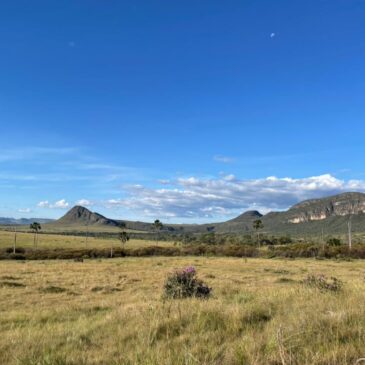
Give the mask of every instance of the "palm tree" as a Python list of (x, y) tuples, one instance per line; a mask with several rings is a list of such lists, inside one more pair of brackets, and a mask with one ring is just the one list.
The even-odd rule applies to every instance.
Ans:
[(260, 219), (253, 221), (253, 228), (256, 232), (257, 236), (257, 243), (260, 249), (259, 231), (259, 230), (264, 228), (264, 226), (261, 220)]
[(124, 250), (125, 243), (129, 240), (129, 236), (128, 236), (127, 232), (123, 231), (121, 232), (120, 232), (119, 236), (119, 240), (120, 240), (123, 247)]
[(34, 223), (30, 224), (30, 229), (33, 230), (34, 236), (34, 240), (33, 245), (34, 243), (34, 248), (36, 248), (36, 244), (38, 243), (38, 231), (41, 230), (41, 225), (37, 222), (32, 222)]
[(153, 224), (153, 228), (156, 232), (157, 233), (156, 236), (156, 244), (158, 244), (158, 240), (159, 236), (158, 233), (163, 229), (163, 225), (161, 221), (157, 219), (158, 220), (155, 220)]
[(123, 248), (124, 249), (125, 244), (129, 239), (129, 237), (126, 231), (125, 232), (126, 224), (125, 222), (120, 222), (119, 224), (119, 228), (123, 231), (120, 232), (118, 237), (120, 241)]

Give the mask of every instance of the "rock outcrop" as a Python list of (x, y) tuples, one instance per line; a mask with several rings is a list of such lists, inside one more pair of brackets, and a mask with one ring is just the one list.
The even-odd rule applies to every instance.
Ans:
[(323, 220), (335, 216), (357, 215), (365, 212), (365, 194), (359, 193), (343, 193), (343, 194), (321, 199), (307, 200), (296, 205), (287, 211), (288, 218), (288, 222), (297, 224), (303, 222)]

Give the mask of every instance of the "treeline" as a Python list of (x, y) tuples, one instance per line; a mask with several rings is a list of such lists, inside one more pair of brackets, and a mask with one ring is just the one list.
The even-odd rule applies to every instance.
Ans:
[(12, 247), (0, 250), (0, 259), (27, 260), (69, 259), (84, 259), (120, 257), (137, 257), (160, 256), (221, 256), (244, 257), (258, 257), (259, 250), (252, 246), (236, 245), (196, 245), (176, 246), (148, 246), (144, 247), (123, 249), (124, 248), (114, 248), (112, 254), (110, 249), (106, 248), (74, 249), (63, 248), (45, 249), (32, 249), (16, 248), (15, 254)]
[(273, 258), (277, 257), (294, 258), (328, 258), (343, 259), (347, 258), (360, 259), (365, 259), (365, 245), (354, 245), (351, 250), (345, 245), (330, 246), (332, 245), (302, 244), (280, 245), (276, 246), (272, 245), (267, 248), (259, 249), (253, 245), (231, 244), (218, 245), (206, 244), (200, 244), (178, 245), (169, 247), (155, 246), (151, 246), (125, 249), (121, 248), (115, 248), (111, 254), (110, 249), (67, 249), (63, 248), (51, 249), (29, 249), (17, 248), (14, 254), (12, 248), (4, 249), (0, 250), (0, 259), (29, 260), (73, 259), (79, 261), (86, 259), (91, 259), (117, 257), (179, 256), (216, 256), (239, 257), (254, 257)]
[(261, 234), (257, 236), (253, 235), (234, 235), (215, 234), (213, 231), (208, 233), (198, 235), (188, 234), (172, 237), (176, 240), (174, 241), (184, 244), (197, 244), (222, 245), (226, 244), (239, 245), (258, 245), (262, 246), (269, 245), (284, 245), (288, 244), (293, 243), (293, 239), (289, 236), (282, 236), (278, 237), (274, 236), (270, 236)]
[[(262, 233), (258, 235), (252, 234), (236, 234), (238, 233), (228, 234), (211, 232), (201, 233), (184, 233), (178, 234), (170, 232), (147, 232), (141, 233), (127, 232), (129, 238), (149, 241), (172, 242), (185, 245), (196, 244), (221, 245), (229, 244), (268, 246), (284, 245), (298, 243), (317, 243), (322, 240), (327, 244), (335, 246), (344, 243), (337, 237), (328, 236), (324, 237), (314, 236), (309, 235), (305, 237), (285, 235), (270, 235)], [(37, 234), (72, 236), (99, 238), (106, 239), (113, 239), (118, 240), (121, 232), (97, 232), (69, 231), (59, 232), (39, 231)], [(354, 243), (360, 243), (361, 239), (355, 236), (353, 236)], [(28, 233), (34, 233), (30, 231), (25, 231)]]

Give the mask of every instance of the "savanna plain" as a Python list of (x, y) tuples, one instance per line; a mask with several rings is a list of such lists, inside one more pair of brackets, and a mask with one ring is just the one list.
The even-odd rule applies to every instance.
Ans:
[[(164, 258), (160, 257), (121, 257), (110, 259), (90, 259), (79, 262), (62, 260), (42, 261), (0, 261), (0, 364), (19, 365), (148, 364), (232, 364), (334, 364), (361, 364), (365, 354), (365, 264), (362, 260), (345, 261), (305, 259), (288, 260), (282, 259), (191, 257)], [(193, 265), (199, 277), (212, 288), (211, 298), (166, 299), (163, 295), (163, 288), (167, 275), (177, 269)], [(323, 290), (305, 285), (301, 282), (310, 274), (322, 274), (328, 277), (335, 276), (344, 283), (340, 291)]]

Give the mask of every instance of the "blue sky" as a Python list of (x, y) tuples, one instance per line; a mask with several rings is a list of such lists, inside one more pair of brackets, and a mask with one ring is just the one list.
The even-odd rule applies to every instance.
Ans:
[(5, 0), (0, 3), (0, 216), (37, 216), (58, 218), (74, 204), (81, 203), (110, 217), (151, 220), (157, 218), (173, 222), (201, 222), (227, 219), (247, 209), (257, 208), (264, 212), (274, 209), (284, 209), (300, 200), (350, 190), (365, 191), (364, 157), (365, 113), (365, 2), (361, 0), (193, 1), (36, 1)]

